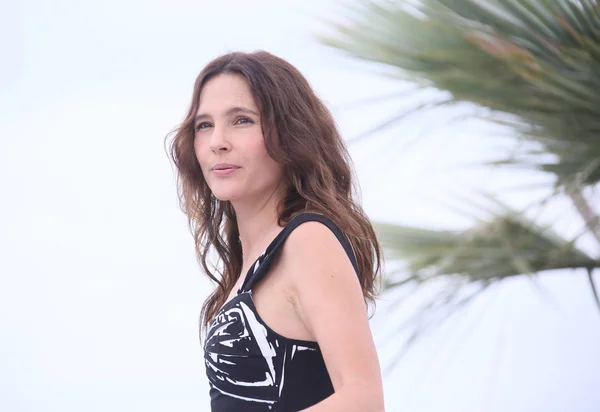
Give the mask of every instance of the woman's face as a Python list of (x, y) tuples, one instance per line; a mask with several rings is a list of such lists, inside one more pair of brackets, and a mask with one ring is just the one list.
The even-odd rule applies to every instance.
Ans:
[(261, 126), (260, 114), (245, 78), (236, 74), (222, 74), (214, 77), (205, 83), (200, 95), (199, 105), (194, 124), (195, 128), (194, 149), (205, 179), (214, 196), (221, 201), (258, 201), (269, 198), (278, 188), (283, 178), (283, 167), (268, 155)]

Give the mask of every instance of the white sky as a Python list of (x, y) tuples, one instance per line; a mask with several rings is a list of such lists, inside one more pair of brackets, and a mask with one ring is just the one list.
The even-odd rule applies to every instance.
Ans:
[[(335, 1), (123, 1), (83, 2), (65, 0), (6, 2), (0, 15), (0, 188), (0, 411), (208, 411), (208, 390), (197, 333), (197, 314), (210, 286), (198, 270), (184, 216), (177, 207), (173, 173), (163, 148), (163, 138), (183, 118), (197, 73), (211, 59), (226, 51), (264, 49), (287, 59), (301, 70), (332, 109), (346, 138), (351, 138), (406, 106), (410, 99), (351, 109), (349, 103), (403, 89), (404, 85), (377, 77), (367, 65), (354, 63), (317, 44), (312, 35), (326, 28), (318, 18), (338, 18)], [(547, 274), (535, 285), (525, 278), (509, 282), (484, 295), (475, 305), (419, 343), (385, 379), (387, 411), (459, 411), (600, 411), (600, 319), (583, 272)], [(502, 142), (474, 142), (474, 135), (490, 130), (475, 122), (448, 122), (448, 112), (424, 114), (390, 131), (351, 146), (362, 188), (364, 207), (372, 218), (416, 225), (461, 228), (469, 221), (443, 207), (447, 203), (465, 207), (456, 195), (466, 195), (470, 186), (500, 191), (513, 204), (521, 207), (543, 191), (506, 189), (541, 179), (522, 172), (491, 172), (478, 168), (456, 169), (458, 165), (498, 155)], [(394, 345), (383, 332), (408, 314), (417, 294), (398, 314), (390, 315), (383, 300), (372, 323), (383, 363), (393, 354)], [(573, 233), (579, 223), (559, 202), (542, 217)], [(431, 137), (407, 147), (401, 143), (426, 133)]]

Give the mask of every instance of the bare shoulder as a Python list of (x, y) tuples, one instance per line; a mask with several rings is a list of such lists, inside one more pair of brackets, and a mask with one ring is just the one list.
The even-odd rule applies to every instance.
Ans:
[(361, 287), (349, 257), (335, 234), (323, 222), (309, 221), (301, 224), (292, 231), (285, 243), (281, 255), (281, 264), (288, 282), (292, 295), (292, 299), (300, 310), (300, 316), (306, 321), (306, 312), (302, 310), (303, 302), (318, 306), (342, 300), (352, 300), (360, 305), (364, 305)]
[(381, 379), (378, 360), (368, 320), (368, 316), (359, 279), (349, 258), (340, 242), (332, 231), (322, 223), (311, 221), (302, 223), (290, 233), (282, 251), (281, 259), (290, 290), (290, 295), (296, 314), (309, 334), (319, 345), (329, 374), (336, 392), (347, 385), (351, 388), (366, 388), (368, 402), (372, 402), (372, 398), (381, 399)]
[(360, 292), (360, 285), (352, 264), (342, 245), (330, 228), (318, 221), (309, 221), (301, 224), (291, 232), (283, 247), (281, 258), (282, 265), (285, 267), (286, 275), (295, 287), (296, 292), (309, 291), (314, 292), (319, 291), (324, 292), (333, 287), (339, 287), (341, 283)]
[(292, 249), (297, 250), (301, 253), (309, 251), (317, 251), (322, 247), (326, 246), (331, 247), (342, 247), (332, 230), (323, 223), (316, 221), (308, 221), (302, 223), (291, 232), (286, 242), (289, 245), (288, 250)]

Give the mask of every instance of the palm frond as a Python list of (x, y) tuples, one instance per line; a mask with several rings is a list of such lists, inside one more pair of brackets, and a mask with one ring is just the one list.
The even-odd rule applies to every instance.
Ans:
[[(323, 43), (359, 59), (385, 65), (391, 75), (412, 81), (422, 87), (448, 91), (454, 103), (471, 102), (492, 110), (494, 121), (506, 122), (523, 138), (536, 142), (543, 151), (554, 156), (554, 161), (534, 163), (535, 168), (557, 175), (557, 183), (561, 185), (581, 174), (582, 169), (600, 160), (600, 2), (593, 0), (583, 1), (561, 0), (491, 0), (483, 2), (476, 0), (434, 0), (379, 2), (362, 0), (352, 9), (348, 9), (349, 21), (337, 24), (335, 34), (321, 39)], [(587, 172), (583, 184), (600, 183), (600, 167)]]
[[(443, 284), (404, 324), (386, 324), (389, 337), (404, 336), (404, 343), (397, 348), (394, 358), (387, 363), (388, 369), (393, 368), (411, 346), (429, 331), (438, 326), (478, 298), (491, 287), (513, 277), (525, 275), (536, 276), (542, 272), (561, 269), (586, 269), (590, 274), (590, 281), (594, 287), (591, 271), (600, 266), (600, 261), (591, 257), (575, 245), (576, 238), (564, 239), (548, 226), (540, 225), (495, 199), (488, 197), (493, 203), (488, 209), (488, 218), (475, 218), (477, 222), (473, 227), (462, 231), (434, 230), (379, 222), (374, 224), (387, 261), (398, 264), (394, 270), (388, 271), (384, 285), (387, 295), (410, 285), (434, 285), (442, 280)], [(406, 299), (397, 299), (398, 306)], [(595, 286), (593, 290), (597, 299)]]
[(525, 274), (535, 274), (549, 270), (600, 267), (600, 262), (577, 248), (574, 239), (566, 240), (548, 226), (540, 225), (502, 203), (496, 201), (495, 211), (490, 211), (491, 217), (487, 220), (481, 220), (473, 227), (463, 231), (434, 230), (379, 222), (375, 224), (375, 229), (383, 247), (386, 259), (402, 261), (404, 266), (402, 270), (391, 273), (386, 285), (389, 289), (409, 281), (424, 282), (440, 276), (449, 276), (460, 277), (471, 283), (490, 283), (500, 281), (509, 277)]

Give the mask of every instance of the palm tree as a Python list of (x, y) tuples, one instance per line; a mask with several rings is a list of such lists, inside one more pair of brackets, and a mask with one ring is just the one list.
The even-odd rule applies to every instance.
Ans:
[[(414, 83), (421, 89), (435, 89), (446, 92), (447, 98), (429, 104), (434, 107), (472, 103), (484, 110), (486, 119), (509, 128), (516, 137), (515, 152), (510, 157), (499, 159), (492, 166), (517, 166), (535, 169), (554, 177), (553, 195), (569, 198), (581, 219), (585, 234), (593, 236), (600, 247), (600, 220), (591, 203), (592, 192), (600, 180), (600, 2), (595, 0), (399, 0), (394, 2), (358, 0), (358, 5), (347, 10), (347, 19), (342, 23), (333, 23), (334, 34), (320, 38), (323, 43), (356, 59), (376, 63), (394, 76)], [(600, 261), (576, 246), (577, 237), (568, 238), (494, 199), (490, 215), (477, 220), (473, 227), (463, 231), (439, 231), (377, 222), (376, 227), (388, 259), (403, 262), (400, 269), (387, 274), (386, 287), (390, 291), (411, 282), (421, 284), (444, 278), (450, 286), (426, 306), (429, 312), (442, 307), (449, 315), (490, 286), (511, 277), (537, 274), (554, 269), (583, 269), (587, 271), (592, 293), (600, 310), (600, 300), (594, 283), (593, 270), (600, 266)], [(414, 341), (432, 323), (421, 320), (408, 342)], [(405, 118), (404, 114), (390, 120), (379, 127), (390, 127)]]

